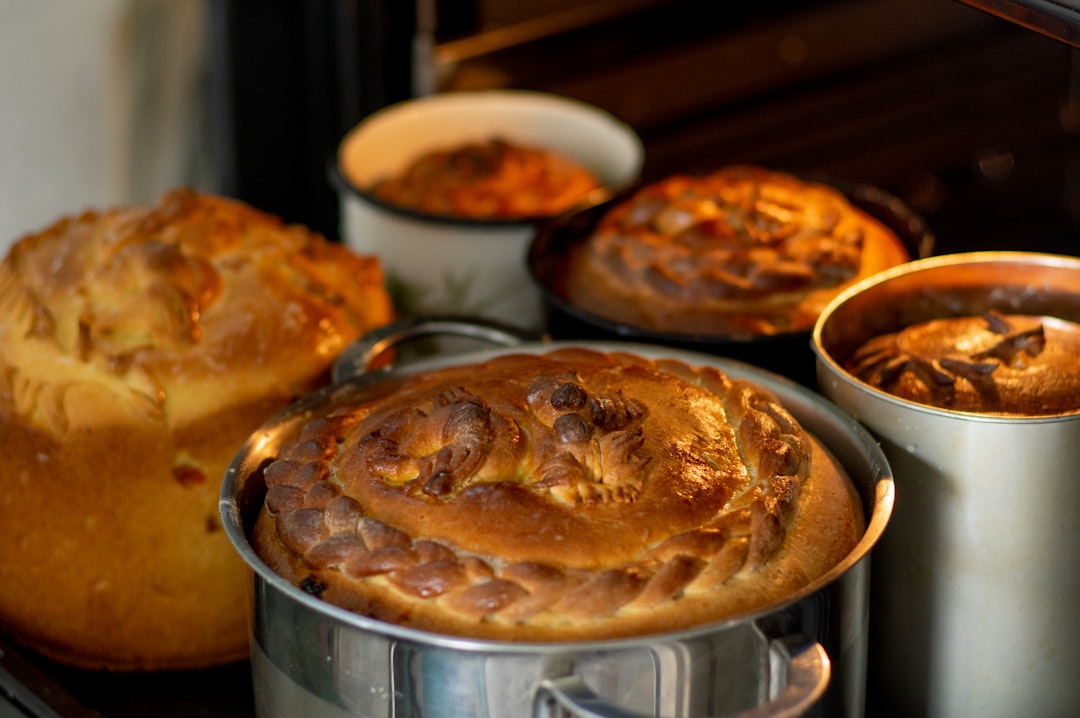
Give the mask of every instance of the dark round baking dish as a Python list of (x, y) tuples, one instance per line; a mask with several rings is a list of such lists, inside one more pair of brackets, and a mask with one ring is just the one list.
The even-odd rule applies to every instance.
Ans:
[[(529, 274), (540, 290), (544, 328), (553, 339), (598, 339), (643, 342), (702, 352), (735, 359), (766, 369), (809, 387), (816, 387), (815, 359), (811, 341), (812, 329), (770, 335), (732, 336), (655, 331), (618, 322), (594, 314), (576, 305), (567, 298), (565, 290), (566, 264), (572, 248), (586, 240), (606, 213), (644, 185), (637, 184), (602, 202), (562, 216), (539, 226), (530, 243), (527, 258)], [(874, 186), (801, 175), (802, 179), (826, 184), (842, 192), (852, 204), (880, 221), (901, 239), (912, 259), (928, 257), (933, 253), (935, 238), (924, 219), (897, 197)]]

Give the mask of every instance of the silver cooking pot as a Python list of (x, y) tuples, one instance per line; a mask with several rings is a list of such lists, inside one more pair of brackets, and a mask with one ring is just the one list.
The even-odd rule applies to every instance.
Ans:
[(889, 531), (874, 552), (868, 711), (877, 716), (1012, 718), (1016, 716), (1073, 717), (1080, 711), (1080, 572), (1075, 562), (1080, 554), (1080, 396), (1075, 397), (1077, 412), (1039, 417), (998, 416), (934, 408), (898, 398), (858, 380), (843, 367), (855, 349), (871, 337), (934, 318), (987, 313), (1050, 315), (1080, 323), (1080, 262), (1078, 258), (1022, 252), (975, 252), (927, 258), (881, 273), (846, 291), (825, 309), (813, 332), (821, 392), (853, 415), (878, 438), (894, 472), (898, 496)]
[[(789, 411), (830, 448), (849, 471), (863, 499), (869, 528), (852, 553), (829, 573), (781, 603), (734, 620), (637, 638), (573, 643), (518, 643), (450, 637), (384, 623), (332, 606), (295, 587), (269, 569), (254, 552), (247, 538), (266, 494), (261, 469), (287, 438), (320, 412), (393, 391), (407, 373), (443, 365), (479, 361), (504, 352), (547, 352), (561, 344), (523, 340), (523, 334), (496, 324), (417, 319), (389, 327), (354, 344), (341, 356), (335, 372), (337, 383), (292, 406), (252, 435), (236, 456), (225, 477), (220, 509), (229, 538), (252, 570), (251, 657), (257, 715), (261, 718), (310, 715), (376, 718), (543, 717), (640, 718), (648, 716), (862, 716), (867, 649), (869, 553), (887, 525), (894, 500), (889, 466), (873, 439), (850, 418), (816, 394), (782, 378), (750, 366), (706, 355), (646, 345), (578, 342), (574, 346), (678, 358), (691, 364), (717, 366), (730, 375), (754, 380), (774, 392)], [(371, 368), (412, 341), (430, 333), (455, 334), (500, 345), (462, 354), (414, 359), (407, 365)]]

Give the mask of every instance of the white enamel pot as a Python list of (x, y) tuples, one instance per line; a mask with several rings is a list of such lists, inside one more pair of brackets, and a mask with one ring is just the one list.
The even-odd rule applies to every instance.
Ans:
[(638, 180), (644, 160), (644, 147), (634, 130), (607, 112), (583, 102), (551, 94), (520, 90), (484, 90), (438, 94), (400, 102), (375, 112), (350, 130), (340, 143), (331, 175), (340, 195), (341, 235), (346, 245), (361, 253), (379, 255), (387, 272), (389, 289), (401, 314), (468, 314), (511, 323), (536, 331), (541, 325), (541, 302), (526, 268), (527, 246), (538, 226), (552, 216), (505, 219), (450, 218), (398, 207), (377, 199), (370, 191), (375, 181), (397, 174), (423, 153), (499, 137), (517, 145), (553, 150), (589, 168), (603, 185), (583, 203), (588, 204)]

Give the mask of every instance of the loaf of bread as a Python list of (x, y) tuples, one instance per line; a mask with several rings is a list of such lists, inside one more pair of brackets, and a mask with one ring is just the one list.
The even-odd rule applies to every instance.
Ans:
[(164, 195), (155, 206), (123, 207), (66, 218), (15, 243), (0, 266), (0, 456), (0, 630), (55, 660), (83, 667), (123, 670), (198, 668), (246, 657), (249, 576), (222, 529), (218, 512), (220, 483), (233, 456), (251, 432), (292, 401), (327, 381), (329, 367), (339, 350), (360, 334), (393, 319), (378, 259), (357, 256), (300, 226), (292, 226), (236, 201), (179, 188)]
[(371, 190), (373, 196), (390, 204), (431, 214), (458, 218), (506, 220), (531, 219), (554, 215), (569, 208), (599, 186), (599, 181), (590, 170), (566, 155), (549, 149), (510, 142), (498, 137), (429, 151), (416, 158), (399, 174), (381, 179)]
[(504, 640), (569, 641), (649, 634), (707, 623), (776, 604), (823, 575), (849, 554), (865, 530), (863, 507), (843, 467), (762, 387), (711, 368), (580, 348), (559, 348), (543, 354), (517, 353), (416, 374), (390, 394), (319, 414), (289, 438), (264, 472), (268, 493), (251, 535), (254, 549), (272, 569), (326, 602), (384, 621), (445, 634)]
[(568, 262), (565, 291), (569, 303), (600, 317), (643, 330), (722, 337), (752, 337), (810, 329), (827, 303), (848, 286), (876, 272), (911, 259), (903, 243), (889, 228), (852, 204), (841, 192), (827, 185), (805, 181), (789, 174), (752, 166), (730, 166), (702, 176), (674, 175), (647, 185), (611, 208), (586, 240), (574, 246)]
[(1023, 416), (1048, 416), (1080, 412), (1080, 325), (1054, 317), (989, 312), (983, 315), (947, 317), (927, 320), (867, 340), (844, 365), (847, 370), (859, 379), (900, 398), (943, 409), (984, 414)]

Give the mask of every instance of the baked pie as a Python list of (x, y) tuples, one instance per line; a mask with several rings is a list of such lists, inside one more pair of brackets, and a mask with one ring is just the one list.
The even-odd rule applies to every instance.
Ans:
[(843, 467), (763, 387), (708, 366), (579, 348), (560, 348), (541, 354), (519, 353), (414, 374), (391, 392), (315, 414), (287, 440), (263, 473), (268, 492), (250, 538), (253, 548), (269, 567), (303, 590), (330, 603), (383, 621), (445, 634), (504, 640), (568, 641), (648, 634), (720, 620), (784, 600), (826, 573), (852, 551), (866, 527), (862, 505)]
[(430, 214), (467, 219), (518, 220), (552, 216), (568, 209), (601, 184), (596, 176), (582, 164), (562, 153), (550, 149), (513, 142), (496, 136), (486, 140), (466, 142), (459, 145), (431, 150), (414, 159), (399, 174), (379, 180), (370, 190), (373, 196), (389, 204)]
[(982, 315), (946, 317), (924, 321), (867, 340), (844, 365), (847, 370), (864, 382), (896, 396), (922, 404), (957, 411), (1020, 416), (1047, 416), (1080, 411), (1080, 325), (1059, 318), (989, 311)]
[(18, 240), (0, 264), (0, 480), (0, 630), (56, 660), (85, 667), (125, 670), (199, 668), (246, 658), (248, 651), (246, 600), (249, 576), (222, 528), (218, 511), (221, 481), (234, 454), (249, 434), (289, 403), (327, 382), (331, 363), (347, 343), (394, 318), (378, 258), (357, 256), (300, 226), (292, 226), (240, 202), (181, 188), (165, 194), (157, 204), (82, 212)]
[(564, 291), (571, 304), (605, 319), (648, 331), (714, 336), (747, 337), (809, 330), (828, 301), (861, 278), (911, 259), (906, 247), (893, 231), (859, 208), (833, 187), (756, 166), (729, 166), (706, 175), (673, 175), (643, 187), (609, 209), (586, 239), (574, 247), (568, 265)]

